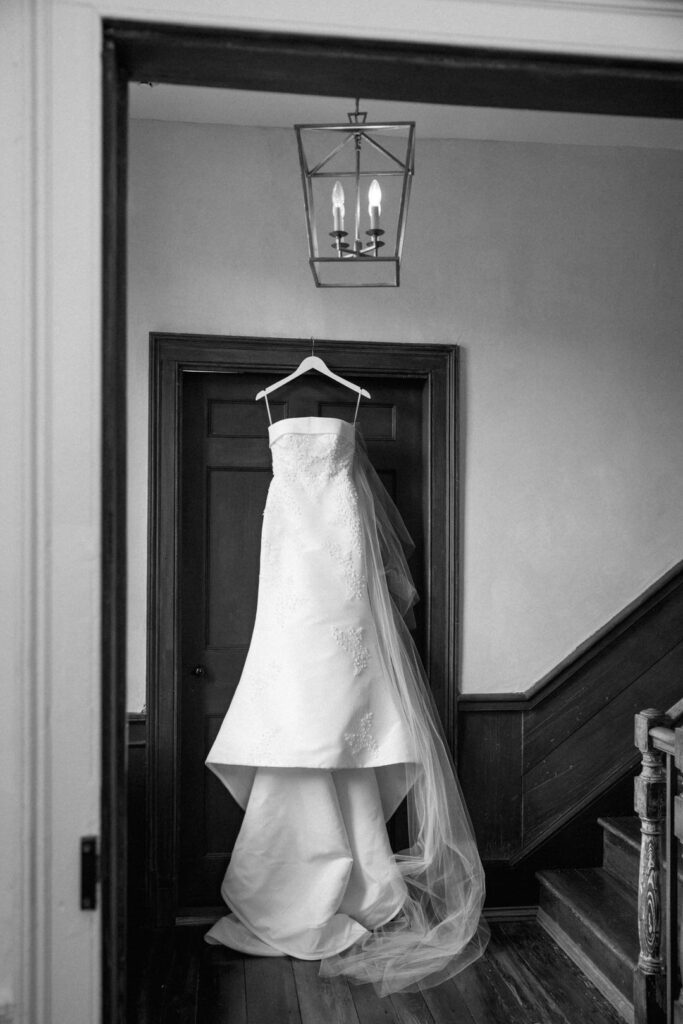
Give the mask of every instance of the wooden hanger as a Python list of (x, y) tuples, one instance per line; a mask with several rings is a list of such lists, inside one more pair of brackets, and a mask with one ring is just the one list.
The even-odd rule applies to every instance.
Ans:
[(259, 400), (311, 370), (316, 370), (341, 385), (355, 392), (360, 396), (371, 399), (370, 393), (356, 384), (345, 379), (331, 371), (323, 360), (319, 357), (312, 354), (303, 359), (297, 368), (291, 374), (267, 387), (256, 395), (255, 400)]

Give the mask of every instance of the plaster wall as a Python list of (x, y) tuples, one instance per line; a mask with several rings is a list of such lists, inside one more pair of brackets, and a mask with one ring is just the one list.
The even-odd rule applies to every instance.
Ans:
[(678, 341), (682, 314), (683, 153), (667, 151), (453, 140), (419, 140), (401, 288), (353, 293), (315, 289), (308, 269), (293, 131), (139, 121), (131, 124), (129, 399), (130, 562), (129, 639), (129, 706), (136, 710), (144, 704), (147, 462), (148, 333), (155, 330), (459, 344), (463, 355), (463, 622), (462, 689), (467, 692), (526, 690), (683, 556), (683, 355)]

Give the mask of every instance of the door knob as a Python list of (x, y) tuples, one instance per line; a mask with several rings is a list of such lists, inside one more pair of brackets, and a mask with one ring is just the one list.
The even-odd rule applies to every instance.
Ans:
[(199, 678), (207, 676), (206, 668), (202, 665), (197, 665), (190, 671), (192, 675)]

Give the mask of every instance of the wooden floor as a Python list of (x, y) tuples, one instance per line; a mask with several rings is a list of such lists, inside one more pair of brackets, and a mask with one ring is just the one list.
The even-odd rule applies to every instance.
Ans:
[(157, 938), (138, 965), (137, 993), (132, 993), (128, 1024), (609, 1024), (624, 1024), (619, 1016), (535, 922), (493, 924), (491, 942), (485, 957), (445, 984), (420, 994), (405, 994), (379, 999), (371, 987), (348, 985), (343, 979), (320, 980), (317, 963), (278, 958), (253, 958), (203, 943), (201, 930), (185, 928)]

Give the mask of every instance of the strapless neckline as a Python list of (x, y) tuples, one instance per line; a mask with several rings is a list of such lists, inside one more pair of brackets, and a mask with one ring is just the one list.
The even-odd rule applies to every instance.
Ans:
[(271, 446), (277, 439), (285, 434), (333, 434), (345, 436), (349, 439), (353, 439), (355, 435), (355, 425), (342, 419), (334, 417), (310, 416), (306, 417), (292, 417), (279, 420), (269, 426), (268, 431)]

